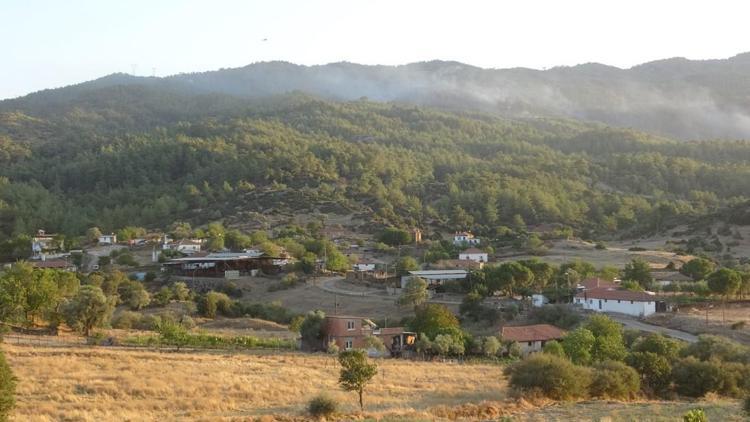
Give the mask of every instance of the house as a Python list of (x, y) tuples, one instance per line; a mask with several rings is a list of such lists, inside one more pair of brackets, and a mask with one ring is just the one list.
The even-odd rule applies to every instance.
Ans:
[[(644, 317), (652, 314), (657, 311), (657, 298), (654, 293), (637, 291), (621, 290), (611, 287), (599, 287), (582, 291), (576, 294), (574, 300), (574, 304), (582, 306), (583, 309), (590, 310), (597, 312), (610, 312), (626, 314), (634, 316)], [(660, 307), (663, 306), (663, 302), (659, 302)]]
[(175, 250), (182, 253), (187, 255), (191, 255), (201, 251), (201, 248), (203, 243), (202, 239), (182, 239), (182, 240), (175, 242), (171, 245), (170, 249)]
[[(362, 349), (367, 347), (367, 337), (372, 336), (381, 339), (386, 349), (384, 354), (392, 356), (399, 356), (412, 350), (416, 341), (416, 333), (405, 331), (404, 327), (381, 328), (367, 318), (351, 316), (327, 315), (323, 323), (324, 347), (331, 343), (336, 344), (340, 350)], [(376, 357), (382, 353), (374, 349), (368, 349), (368, 354)]]
[(103, 234), (98, 237), (98, 244), (103, 245), (112, 245), (117, 243), (117, 238), (116, 234), (112, 233), (108, 234)]
[(453, 240), (454, 245), (460, 246), (461, 245), (480, 245), (480, 239), (475, 237), (472, 233), (468, 232), (455, 232)]
[(488, 254), (480, 249), (474, 248), (469, 248), (459, 253), (459, 260), (470, 260), (476, 262), (483, 263), (488, 262)]
[(694, 280), (692, 278), (681, 273), (677, 271), (652, 271), (651, 275), (655, 282), (657, 284), (662, 287), (669, 285), (675, 282), (691, 282)]
[(541, 351), (547, 342), (553, 340), (559, 340), (564, 337), (565, 331), (552, 325), (546, 324), (534, 324), (536, 325), (514, 326), (506, 326), (501, 329), (501, 338), (505, 341), (509, 341), (518, 343), (521, 349), (523, 355)]
[(375, 262), (365, 261), (361, 261), (353, 265), (353, 270), (359, 272), (371, 272), (375, 271), (376, 264)]
[(580, 291), (588, 290), (596, 288), (602, 288), (606, 287), (611, 288), (616, 288), (618, 285), (614, 282), (602, 279), (598, 277), (593, 277), (582, 280), (577, 286), (577, 290)]
[(57, 257), (62, 256), (64, 242), (58, 235), (45, 233), (45, 230), (39, 229), (36, 234), (32, 238), (32, 254), (31, 259), (42, 259), (45, 257)]
[(52, 269), (71, 272), (77, 272), (77, 267), (73, 264), (68, 262), (62, 259), (50, 259), (48, 260), (44, 259), (39, 261), (31, 261), (31, 263), (34, 268), (45, 269)]
[(463, 280), (468, 276), (468, 272), (465, 270), (419, 270), (417, 271), (409, 271), (408, 274), (401, 277), (401, 288), (404, 288), (410, 279), (414, 277), (418, 277), (423, 279), (428, 282), (428, 287), (432, 287), (443, 284), (447, 280)]

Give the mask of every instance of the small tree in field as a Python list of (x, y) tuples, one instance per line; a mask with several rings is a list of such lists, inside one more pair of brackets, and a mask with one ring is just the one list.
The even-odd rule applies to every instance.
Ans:
[(14, 396), (17, 380), (13, 374), (10, 367), (7, 362), (3, 353), (0, 350), (0, 421), (6, 421), (10, 412), (13, 408), (15, 403)]
[(78, 328), (84, 335), (88, 336), (92, 328), (103, 324), (106, 320), (112, 305), (100, 288), (92, 285), (86, 285), (81, 287), (77, 294), (71, 300), (68, 304), (65, 310), (65, 317), (66, 321), (69, 326)]
[(360, 408), (364, 410), (363, 401), (363, 393), (365, 387), (377, 373), (377, 365), (369, 363), (366, 354), (365, 350), (350, 350), (339, 353), (339, 362), (342, 368), (340, 372), (339, 383), (345, 391), (355, 391), (358, 393)]
[(412, 277), (407, 282), (399, 298), (397, 303), (402, 306), (407, 305), (419, 306), (428, 299), (427, 283), (424, 279), (417, 277)]

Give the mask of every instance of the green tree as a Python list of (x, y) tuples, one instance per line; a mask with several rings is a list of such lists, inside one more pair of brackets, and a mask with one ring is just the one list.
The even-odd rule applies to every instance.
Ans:
[(490, 336), (485, 338), (482, 344), (482, 352), (488, 357), (492, 357), (497, 355), (502, 349), (502, 342), (498, 338), (494, 336)]
[(411, 277), (407, 282), (398, 300), (398, 304), (403, 306), (405, 305), (418, 306), (425, 302), (428, 298), (427, 282), (423, 279), (419, 277)]
[(341, 366), (339, 383), (345, 391), (354, 391), (358, 393), (360, 408), (364, 411), (363, 395), (365, 387), (374, 377), (377, 373), (377, 365), (373, 363), (369, 363), (365, 351), (361, 350), (350, 350), (339, 353), (339, 362)]
[(564, 358), (567, 356), (563, 347), (561, 343), (555, 340), (551, 340), (546, 343), (543, 348), (543, 353), (545, 353)]
[(384, 243), (391, 246), (396, 246), (405, 245), (411, 243), (412, 239), (411, 233), (405, 230), (396, 228), (387, 228), (379, 235), (379, 240)]
[(303, 345), (313, 350), (319, 350), (323, 345), (324, 335), (323, 330), (323, 326), (325, 319), (325, 312), (318, 310), (316, 311), (310, 311), (305, 317), (300, 326), (300, 333)]
[(179, 301), (184, 301), (189, 299), (190, 295), (190, 290), (185, 282), (175, 282), (172, 286), (173, 297)]
[(658, 394), (666, 391), (671, 381), (671, 376), (672, 366), (667, 358), (652, 352), (634, 352), (629, 355), (626, 360), (627, 364), (635, 369), (639, 374), (641, 378), (642, 384), (648, 388), (652, 394)]
[(726, 268), (722, 268), (710, 274), (707, 279), (708, 287), (711, 291), (713, 293), (721, 296), (724, 303), (722, 308), (723, 316), (723, 320), (726, 321), (725, 315), (726, 303), (727, 297), (736, 293), (739, 289), (742, 283), (742, 278), (739, 272)]
[(587, 329), (594, 335), (595, 339), (591, 352), (593, 361), (603, 362), (608, 360), (621, 361), (626, 357), (627, 353), (623, 340), (623, 333), (621, 325), (607, 316), (603, 315), (592, 315), (584, 326)]
[(581, 327), (566, 334), (563, 340), (563, 346), (565, 353), (574, 364), (587, 365), (591, 363), (592, 359), (592, 350), (596, 340), (592, 332), (585, 328)]
[(89, 335), (92, 328), (105, 324), (112, 307), (112, 302), (108, 300), (103, 291), (98, 287), (90, 285), (85, 285), (80, 288), (78, 292), (67, 305), (65, 309), (65, 318), (68, 325), (75, 328), (79, 329), (85, 336)]
[(415, 318), (408, 324), (411, 330), (418, 333), (425, 333), (429, 338), (434, 339), (438, 334), (445, 333), (451, 333), (460, 332), (460, 325), (458, 320), (454, 314), (444, 305), (427, 303), (415, 309)]
[(89, 242), (94, 243), (92, 242), (97, 242), (99, 238), (102, 234), (101, 230), (97, 227), (92, 227), (86, 230), (86, 240)]
[(409, 256), (404, 256), (397, 261), (395, 265), (395, 270), (398, 276), (402, 276), (408, 274), (409, 271), (413, 271), (418, 270), (419, 266), (417, 262), (413, 257)]
[(623, 280), (635, 281), (645, 289), (649, 289), (653, 283), (650, 266), (648, 262), (640, 258), (635, 258), (629, 263), (625, 265), (623, 272)]
[(17, 379), (14, 375), (5, 357), (5, 353), (0, 350), (0, 421), (7, 421), (10, 413), (15, 405), (15, 394)]
[(698, 257), (691, 260), (686, 263), (680, 268), (680, 272), (685, 275), (692, 277), (696, 281), (702, 280), (712, 272), (713, 272), (716, 267), (715, 263), (707, 259)]

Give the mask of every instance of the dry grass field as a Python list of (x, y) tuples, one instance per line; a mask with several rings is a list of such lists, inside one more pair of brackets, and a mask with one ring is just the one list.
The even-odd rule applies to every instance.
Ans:
[(630, 403), (595, 401), (572, 403), (539, 402), (532, 404), (509, 396), (500, 366), (485, 364), (430, 363), (401, 360), (379, 360), (380, 371), (366, 391), (364, 414), (358, 411), (355, 393), (342, 392), (337, 385), (338, 368), (330, 356), (294, 353), (258, 353), (186, 352), (180, 353), (110, 348), (24, 346), (6, 343), (2, 346), (19, 382), (13, 420), (24, 421), (296, 421), (310, 420), (304, 412), (308, 399), (321, 392), (327, 392), (341, 404), (342, 412), (337, 420), (407, 421), (496, 420), (509, 415), (513, 421), (677, 421), (688, 410), (698, 407), (704, 408), (712, 421), (742, 421), (740, 405), (736, 400), (708, 399), (692, 402), (638, 402)]
[[(340, 402), (348, 420), (357, 414), (356, 394), (341, 391), (337, 385), (338, 370), (332, 358), (320, 355), (286, 354), (161, 353), (152, 351), (74, 347), (35, 347), (4, 344), (3, 348), (19, 382), (15, 420), (31, 421), (174, 420), (251, 420), (265, 416), (270, 420), (304, 420), (304, 410), (309, 398), (321, 392), (328, 392)], [(402, 360), (381, 360), (379, 373), (365, 393), (366, 414), (375, 417), (404, 415), (434, 419), (436, 412), (451, 413), (444, 408), (463, 404), (502, 400), (506, 393), (501, 366), (414, 362)]]
[[(696, 334), (712, 334), (721, 335), (742, 343), (750, 345), (750, 303), (730, 303), (725, 306), (720, 303), (715, 303), (706, 311), (706, 304), (683, 305), (676, 313), (655, 314), (649, 317), (649, 322), (655, 324)], [(732, 324), (742, 322), (745, 326), (731, 328)], [(705, 318), (708, 317), (708, 324)]]
[[(666, 266), (670, 261), (681, 262), (688, 262), (693, 256), (683, 256), (658, 249), (664, 248), (666, 238), (655, 238), (646, 240), (618, 242), (606, 242), (607, 250), (596, 249), (596, 244), (579, 240), (561, 240), (552, 242), (551, 246), (544, 255), (538, 256), (524, 255), (512, 257), (504, 260), (515, 260), (535, 258), (557, 265), (577, 260), (589, 262), (598, 268), (604, 266), (613, 266), (621, 268), (635, 258), (641, 258), (657, 266)], [(642, 251), (629, 251), (630, 247), (641, 247), (648, 250)]]

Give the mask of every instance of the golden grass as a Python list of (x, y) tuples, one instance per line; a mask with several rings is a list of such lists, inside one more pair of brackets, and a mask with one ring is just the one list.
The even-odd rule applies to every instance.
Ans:
[[(164, 353), (140, 350), (38, 347), (3, 344), (8, 360), (19, 380), (15, 419), (35, 421), (171, 420), (251, 420), (263, 416), (302, 420), (308, 399), (321, 392), (328, 392), (341, 403), (345, 420), (356, 416), (356, 394), (341, 391), (337, 385), (338, 370), (331, 357), (296, 353), (280, 354)], [(451, 415), (450, 407), (504, 399), (506, 390), (501, 367), (487, 364), (470, 364), (430, 363), (388, 359), (379, 361), (380, 372), (365, 393), (366, 413), (376, 418), (385, 415), (410, 415), (431, 420)]]

